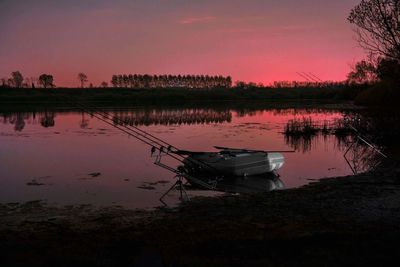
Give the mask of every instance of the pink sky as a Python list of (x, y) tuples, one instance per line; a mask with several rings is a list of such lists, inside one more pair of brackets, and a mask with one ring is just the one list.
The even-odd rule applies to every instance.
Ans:
[(57, 86), (78, 86), (77, 73), (84, 72), (94, 84), (110, 80), (112, 74), (192, 74), (231, 75), (234, 81), (239, 80), (267, 83), (277, 80), (305, 80), (295, 72), (312, 72), (324, 80), (344, 80), (353, 63), (365, 56), (353, 37), (353, 32), (346, 18), (350, 10), (360, 0), (292, 0), (271, 1), (251, 0), (205, 0), (201, 1), (171, 0), (136, 1), (120, 0), (113, 1), (99, 0), (39, 0), (35, 1), (1, 0), (0, 5), (0, 77), (8, 77), (12, 71), (20, 70), (25, 77), (36, 77), (43, 73), (53, 74)]

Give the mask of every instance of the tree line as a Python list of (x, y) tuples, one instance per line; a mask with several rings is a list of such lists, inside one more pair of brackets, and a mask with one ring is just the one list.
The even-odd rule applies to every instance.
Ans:
[[(229, 76), (225, 77), (221, 76), (197, 75), (153, 75), (143, 74), (145, 75), (137, 74), (124, 75), (113, 75), (111, 81), (112, 87), (119, 88), (175, 88), (179, 87), (186, 88), (218, 88), (216, 87), (228, 88), (232, 87), (232, 78)], [(24, 78), (20, 71), (13, 71), (10, 78), (2, 78), (0, 86), (3, 87), (28, 88), (35, 88), (35, 86), (46, 88), (51, 88), (55, 87), (53, 75), (47, 74), (43, 74), (38, 77), (40, 78)], [(88, 82), (88, 76), (81, 72), (77, 77), (81, 88), (84, 88), (86, 83)], [(99, 86), (105, 88), (109, 87), (107, 82), (103, 81)], [(90, 83), (89, 88), (95, 87)]]
[(197, 75), (161, 75), (135, 74), (123, 75), (113, 75), (111, 81), (112, 87), (129, 88), (174, 88), (178, 87), (187, 88), (214, 88), (219, 87), (228, 88), (232, 86), (232, 78), (229, 76), (225, 77), (221, 76)]
[(40, 78), (32, 77), (28, 77), (24, 78), (20, 71), (15, 71), (11, 73), (11, 77), (7, 78), (1, 78), (1, 87), (27, 88), (32, 87), (30, 88), (35, 88), (35, 86), (40, 86), (46, 88), (51, 88), (55, 87), (54, 83), (54, 79), (52, 75), (48, 74), (42, 74), (38, 77)]

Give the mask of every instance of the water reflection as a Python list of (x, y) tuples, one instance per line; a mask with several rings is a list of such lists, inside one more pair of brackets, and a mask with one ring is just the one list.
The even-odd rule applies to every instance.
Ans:
[[(76, 110), (45, 109), (38, 111), (0, 113), (3, 122), (0, 126), (0, 135), (2, 147), (0, 151), (0, 177), (5, 179), (0, 179), (0, 202), (27, 201), (35, 199), (45, 199), (59, 203), (87, 203), (107, 205), (112, 202), (131, 207), (154, 207), (160, 205), (158, 198), (174, 181), (172, 174), (154, 165), (147, 145), (128, 137), (123, 133), (96, 118)], [(286, 154), (286, 164), (278, 171), (282, 178), (260, 177), (250, 177), (219, 181), (217, 189), (224, 192), (266, 192), (284, 187), (291, 188), (309, 183), (309, 179), (347, 175), (352, 173), (343, 157), (344, 150), (349, 141), (345, 138), (341, 139), (333, 134), (317, 135), (311, 139), (287, 138), (283, 134), (285, 126), (289, 120), (311, 116), (314, 121), (322, 122), (325, 120), (331, 122), (344, 117), (343, 112), (333, 110), (318, 112), (314, 110), (246, 109), (201, 109), (197, 108), (183, 109), (154, 109), (136, 108), (132, 109), (107, 110), (108, 114), (117, 121), (127, 125), (137, 125), (152, 134), (183, 150), (196, 151), (215, 151), (214, 146), (234, 147), (261, 150), (291, 150), (295, 148), (297, 152)], [(154, 183), (161, 180), (170, 184), (155, 184), (153, 190), (144, 190), (137, 187), (145, 182)], [(50, 177), (44, 186), (26, 186), (34, 180), (40, 182), (36, 177)], [(102, 173), (98, 178), (86, 177), (91, 173)], [(207, 195), (211, 192), (195, 190), (196, 194)], [(167, 162), (175, 168), (178, 162)]]
[[(249, 116), (262, 116), (264, 112), (270, 112), (277, 116), (308, 116), (311, 114), (323, 114), (326, 116), (337, 114), (338, 110), (302, 109), (272, 109), (268, 110), (240, 109), (235, 110), (229, 109), (206, 109), (199, 108), (195, 109), (141, 109), (119, 110), (101, 110), (107, 113), (113, 118), (114, 122), (126, 125), (144, 126), (157, 125), (183, 125), (208, 124), (229, 123), (232, 121), (233, 111), (238, 118)], [(57, 114), (67, 114), (71, 112), (70, 110), (59, 110), (45, 109), (45, 110), (25, 112), (1, 112), (0, 115), (3, 119), (4, 124), (13, 124), (15, 131), (23, 131), (27, 124), (36, 124), (39, 122), (44, 128), (55, 127)], [(81, 116), (79, 123), (81, 129), (85, 129), (89, 127), (90, 118), (84, 112), (80, 112)]]
[(56, 112), (52, 111), (43, 111), (39, 112), (19, 112), (5, 113), (1, 114), (3, 120), (3, 124), (9, 124), (14, 125), (14, 130), (18, 132), (23, 131), (27, 123), (33, 125), (40, 123), (44, 128), (53, 127), (55, 126), (55, 122)]
[(376, 138), (371, 137), (368, 133), (377, 131), (373, 129), (374, 122), (357, 114), (345, 114), (342, 118), (336, 119), (331, 122), (324, 121), (322, 124), (314, 121), (311, 117), (299, 119), (293, 119), (288, 121), (285, 127), (284, 134), (286, 143), (297, 151), (301, 151), (304, 153), (311, 151), (313, 147), (320, 142), (318, 139), (324, 139), (325, 144), (328, 139), (333, 137), (336, 150), (343, 151), (346, 160), (353, 173), (356, 174), (370, 170), (374, 168), (380, 164), (382, 160), (382, 154), (378, 153), (379, 147), (374, 147), (378, 140), (370, 141)]
[[(206, 179), (197, 177), (199, 180), (208, 184), (212, 184), (215, 186), (215, 190), (222, 192), (233, 193), (257, 193), (268, 192), (276, 190), (281, 190), (285, 188), (283, 181), (280, 178), (280, 176), (274, 173), (266, 173), (266, 174), (250, 176), (242, 177), (229, 177), (213, 182)], [(202, 188), (201, 184), (199, 184), (194, 180), (189, 180), (190, 184), (195, 188)]]
[[(159, 125), (180, 125), (185, 124), (189, 125), (196, 124), (203, 124), (231, 122), (232, 118), (232, 112), (228, 110), (196, 109), (177, 109), (169, 110), (143, 109), (145, 110), (137, 109), (133, 110), (126, 110), (108, 111), (107, 114), (109, 114), (115, 124), (142, 126)], [(47, 111), (35, 112), (19, 112), (5, 113), (1, 114), (4, 124), (13, 124), (15, 131), (22, 131), (25, 127), (27, 121), (30, 124), (37, 124), (37, 116), (41, 125), (46, 128), (55, 126), (55, 119), (57, 113), (65, 114), (67, 112), (59, 111)], [(79, 122), (80, 128), (85, 129), (89, 127), (89, 120), (85, 112), (81, 112), (81, 117)]]
[(185, 109), (183, 110), (147, 110), (125, 111), (114, 112), (112, 117), (115, 124), (119, 124), (135, 126), (146, 125), (144, 126), (155, 125), (161, 125), (204, 124), (230, 122), (232, 119), (232, 113), (229, 111), (217, 111), (209, 109)]
[(50, 127), (54, 127), (55, 125), (55, 113), (53, 112), (47, 112), (47, 111), (42, 114), (40, 121), (41, 125), (46, 128)]

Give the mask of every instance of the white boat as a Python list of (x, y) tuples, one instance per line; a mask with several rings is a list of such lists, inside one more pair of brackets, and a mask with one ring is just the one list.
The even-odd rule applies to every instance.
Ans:
[(276, 171), (282, 167), (284, 163), (284, 157), (282, 153), (276, 152), (258, 151), (250, 150), (215, 147), (221, 150), (218, 152), (187, 152), (188, 156), (184, 161), (185, 166), (189, 173), (202, 172), (216, 172), (233, 176), (249, 176), (262, 174)]

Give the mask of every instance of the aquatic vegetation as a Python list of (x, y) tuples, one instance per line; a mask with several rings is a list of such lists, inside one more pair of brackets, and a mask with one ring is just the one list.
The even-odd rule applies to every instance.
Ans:
[(316, 134), (321, 130), (318, 126), (314, 124), (311, 118), (312, 117), (306, 118), (303, 117), (301, 120), (294, 119), (289, 121), (286, 125), (284, 131), (285, 135), (304, 135), (311, 136)]

